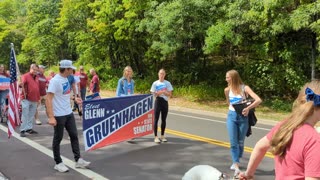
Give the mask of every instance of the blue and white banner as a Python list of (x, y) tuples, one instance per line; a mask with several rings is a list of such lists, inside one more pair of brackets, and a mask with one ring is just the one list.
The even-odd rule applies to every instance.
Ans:
[(9, 89), (10, 85), (10, 78), (4, 77), (5, 76), (0, 76), (0, 90), (5, 90)]
[(88, 151), (100, 148), (112, 144), (153, 133), (154, 112), (153, 105), (153, 95), (149, 94), (139, 95), (120, 97), (100, 99), (98, 100), (87, 100), (83, 102), (83, 131), (85, 150)]

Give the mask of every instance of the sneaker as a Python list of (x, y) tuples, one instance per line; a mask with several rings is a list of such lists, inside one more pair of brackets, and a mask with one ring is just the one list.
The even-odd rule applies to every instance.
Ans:
[(37, 125), (41, 125), (43, 123), (38, 119), (35, 120)]
[(157, 137), (155, 137), (154, 142), (157, 143), (161, 143), (160, 139)]
[(91, 162), (85, 161), (85, 160), (81, 158), (80, 157), (76, 163), (75, 167), (78, 168), (87, 168), (87, 166), (89, 166)]
[(69, 171), (68, 167), (65, 166), (63, 162), (60, 163), (55, 165), (54, 168), (56, 170), (60, 172), (65, 172)]
[(27, 133), (32, 134), (38, 134), (38, 132), (33, 130), (34, 129), (32, 129), (26, 130)]
[(25, 131), (21, 131), (20, 133), (20, 137), (26, 137)]
[(239, 166), (238, 164), (237, 168), (235, 164), (233, 164), (230, 166), (230, 170), (239, 170)]
[(161, 138), (162, 143), (163, 142), (167, 142), (167, 139), (163, 137), (164, 138)]
[(235, 164), (232, 164), (230, 167), (231, 170), (240, 171), (239, 163), (237, 167)]

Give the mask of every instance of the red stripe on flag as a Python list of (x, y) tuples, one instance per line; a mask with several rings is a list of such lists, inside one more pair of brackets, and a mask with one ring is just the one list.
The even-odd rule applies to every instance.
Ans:
[(20, 74), (19, 71), (18, 65), (16, 61), (14, 49), (12, 47), (10, 57), (10, 79), (9, 98), (8, 118), (8, 137), (10, 138), (13, 133), (14, 133), (15, 129), (15, 127), (20, 125), (21, 124), (20, 115), (19, 111), (20, 103), (19, 89), (17, 79), (17, 75)]

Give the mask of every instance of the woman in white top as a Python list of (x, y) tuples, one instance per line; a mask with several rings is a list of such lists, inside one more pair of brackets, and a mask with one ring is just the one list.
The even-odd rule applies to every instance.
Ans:
[[(242, 157), (244, 149), (244, 142), (247, 131), (249, 126), (247, 117), (250, 109), (257, 107), (262, 101), (258, 95), (254, 92), (253, 92), (251, 88), (243, 83), (239, 74), (236, 70), (231, 70), (226, 73), (226, 80), (228, 84), (224, 91), (229, 109), (227, 117), (227, 128), (230, 141), (230, 147), (231, 155), (233, 163), (230, 168), (231, 169), (240, 172), (239, 168), (240, 158)], [(255, 101), (247, 107), (243, 109), (242, 113), (238, 114), (235, 110), (232, 105), (233, 104), (240, 102), (248, 95)]]
[[(172, 94), (173, 88), (170, 82), (164, 79), (166, 74), (164, 69), (160, 69), (158, 73), (159, 80), (153, 82), (152, 86), (150, 90), (154, 95), (156, 97), (155, 101), (154, 114), (155, 114), (154, 133), (155, 137), (154, 142), (157, 143), (163, 142), (167, 142), (167, 140), (164, 136), (166, 125), (166, 120), (168, 112), (168, 99)], [(161, 112), (161, 139), (159, 139), (157, 135), (158, 127), (158, 122), (160, 115)]]

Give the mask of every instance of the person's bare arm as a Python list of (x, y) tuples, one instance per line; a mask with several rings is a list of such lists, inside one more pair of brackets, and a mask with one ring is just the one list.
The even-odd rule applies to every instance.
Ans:
[(49, 92), (47, 93), (46, 102), (46, 110), (47, 116), (49, 120), (49, 124), (53, 126), (56, 126), (57, 123), (55, 118), (54, 116), (52, 102), (54, 95), (53, 93)]
[(262, 101), (260, 97), (248, 86), (245, 86), (245, 93), (250, 95), (254, 100), (254, 102), (247, 107), (243, 109), (242, 113), (244, 116), (248, 116), (249, 112), (249, 110), (258, 106)]
[(305, 180), (320, 180), (320, 177), (305, 177)]
[(228, 87), (224, 89), (224, 92), (226, 99), (227, 104), (230, 105), (229, 96), (229, 87)]
[(254, 174), (258, 166), (264, 157), (266, 153), (270, 147), (270, 142), (265, 135), (264, 137), (259, 140), (256, 144), (250, 157), (249, 163), (248, 163), (246, 172), (242, 174), (240, 174), (240, 179), (244, 179), (242, 180), (249, 179), (253, 179)]
[(257, 107), (262, 101), (260, 97), (248, 86), (245, 86), (245, 92), (251, 96), (255, 101), (249, 106), (247, 106), (251, 108), (250, 109)]

